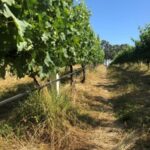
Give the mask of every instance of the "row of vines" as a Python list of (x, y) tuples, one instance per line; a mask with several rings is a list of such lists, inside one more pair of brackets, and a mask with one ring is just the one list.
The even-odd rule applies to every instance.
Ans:
[(141, 29), (140, 30), (140, 39), (136, 41), (133, 42), (135, 42), (135, 46), (129, 46), (127, 47), (119, 53), (116, 57), (113, 62), (114, 64), (131, 63), (137, 62), (136, 63), (142, 62), (148, 65), (149, 67), (150, 61), (150, 25), (147, 25), (145, 28)]
[(7, 71), (15, 75), (20, 78), (27, 75), (33, 78), (38, 77), (42, 79), (49, 78), (52, 73), (56, 73), (60, 71), (60, 68), (68, 66), (68, 67), (72, 68), (72, 65), (79, 64), (83, 67), (88, 64), (96, 64), (102, 62), (104, 57), (104, 53), (100, 46), (100, 40), (98, 36), (94, 33), (90, 25), (90, 13), (83, 1), (65, 0), (14, 0), (0, 0), (0, 21), (1, 19), (0, 28), (0, 77), (4, 78)]

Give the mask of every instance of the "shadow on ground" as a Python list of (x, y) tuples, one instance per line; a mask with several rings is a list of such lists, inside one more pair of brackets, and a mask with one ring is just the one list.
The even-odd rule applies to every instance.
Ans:
[(84, 93), (84, 97), (86, 98), (86, 101), (85, 101), (88, 106), (90, 110), (94, 111), (103, 112), (107, 112), (111, 111), (111, 106), (110, 108), (111, 104), (109, 101), (110, 100), (107, 100), (101, 96), (100, 95), (94, 96), (89, 95), (88, 93)]
[(99, 126), (100, 126), (101, 122), (99, 119), (96, 119), (88, 114), (80, 114), (77, 116), (80, 123), (81, 128), (83, 128), (90, 127), (95, 128)]
[[(27, 90), (31, 89), (32, 87), (33, 89), (33, 83), (23, 83), (21, 84), (15, 85), (14, 87), (10, 87), (12, 88), (8, 91), (2, 92), (0, 92), (0, 101), (2, 101), (6, 99), (16, 95), (17, 94), (24, 92)], [(3, 119), (7, 119), (9, 116), (18, 105), (20, 101), (25, 99), (27, 97), (23, 97), (23, 98), (17, 100), (13, 102), (6, 104), (2, 106), (0, 106), (0, 122)]]
[(109, 78), (114, 81), (115, 81), (114, 86), (110, 84), (110, 87), (105, 87), (112, 91), (118, 93), (111, 101), (117, 116), (118, 116), (119, 120), (123, 121), (126, 125), (126, 127), (131, 128), (143, 128), (150, 127), (150, 73), (149, 75), (145, 74), (146, 72), (147, 71), (131, 70), (121, 67), (114, 67), (109, 69)]
[(121, 123), (123, 123), (125, 129), (139, 130), (141, 133), (144, 129), (144, 134), (147, 135), (145, 139), (139, 138), (135, 145), (135, 150), (146, 150), (150, 149), (150, 139), (147, 137), (150, 137), (150, 129), (149, 131), (150, 125), (150, 73), (149, 75), (147, 71), (141, 71), (137, 69), (126, 68), (122, 66), (114, 66), (108, 69), (108, 78), (113, 82), (108, 85), (104, 85), (98, 84), (94, 86), (105, 88), (114, 93), (116, 93), (115, 95), (110, 101), (112, 105), (118, 119)]
[[(105, 115), (109, 113), (110, 113), (111, 116), (112, 112), (112, 106), (111, 102), (107, 99), (107, 100), (103, 97), (99, 95), (95, 96), (91, 95), (87, 92), (84, 92), (84, 100), (82, 101), (84, 105), (82, 106), (85, 108), (82, 108), (88, 111), (86, 112), (93, 112), (91, 113), (83, 114), (79, 114), (78, 117), (79, 122), (84, 126), (85, 124), (88, 127), (92, 127), (94, 129), (98, 127), (112, 127), (112, 123), (111, 120), (108, 120), (112, 117), (108, 118), (103, 116), (105, 113)], [(103, 117), (98, 116), (100, 115), (100, 111), (102, 116)], [(93, 116), (89, 115), (91, 114), (96, 114)], [(116, 125), (118, 122), (117, 120)], [(115, 129), (115, 126), (114, 127)], [(117, 129), (117, 126), (116, 127)]]

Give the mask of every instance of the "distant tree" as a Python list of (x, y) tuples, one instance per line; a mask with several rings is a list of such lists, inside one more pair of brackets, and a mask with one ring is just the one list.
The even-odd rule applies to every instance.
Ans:
[(125, 49), (130, 46), (128, 44), (124, 44), (118, 45), (119, 44), (113, 45), (108, 42), (109, 41), (103, 40), (101, 42), (101, 46), (104, 51), (105, 55), (105, 59), (114, 59), (117, 54), (124, 49)]
[(112, 45), (107, 41), (106, 40), (102, 40), (101, 42), (101, 46), (104, 51), (105, 55), (105, 59), (112, 59), (111, 49)]

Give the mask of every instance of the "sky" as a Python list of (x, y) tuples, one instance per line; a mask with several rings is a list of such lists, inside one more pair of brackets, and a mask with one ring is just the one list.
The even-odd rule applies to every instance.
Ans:
[(150, 23), (150, 0), (85, 0), (87, 6), (91, 12), (92, 14), (91, 19), (91, 23), (92, 27), (96, 33), (100, 36), (100, 38), (108, 41), (112, 44), (122, 44), (126, 43), (131, 45), (135, 45), (134, 44), (131, 39), (138, 39), (139, 37), (139, 27), (143, 27), (147, 24)]

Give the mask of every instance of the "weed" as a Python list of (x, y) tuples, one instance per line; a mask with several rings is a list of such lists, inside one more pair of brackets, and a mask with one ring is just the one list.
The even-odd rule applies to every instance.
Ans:
[(19, 106), (14, 110), (12, 116), (2, 124), (2, 122), (0, 126), (0, 135), (3, 136), (7, 137), (13, 135), (14, 135), (20, 138), (20, 140), (33, 141), (37, 142), (37, 141), (50, 143), (50, 147), (58, 149), (60, 149), (67, 146), (71, 144), (69, 141), (71, 137), (70, 136), (68, 128), (69, 124), (69, 120), (72, 120), (75, 112), (77, 111), (75, 107), (73, 107), (69, 98), (66, 94), (63, 93), (58, 96), (54, 90), (49, 91), (48, 89), (45, 89), (34, 93), (30, 96), (23, 102), (20, 102)]

